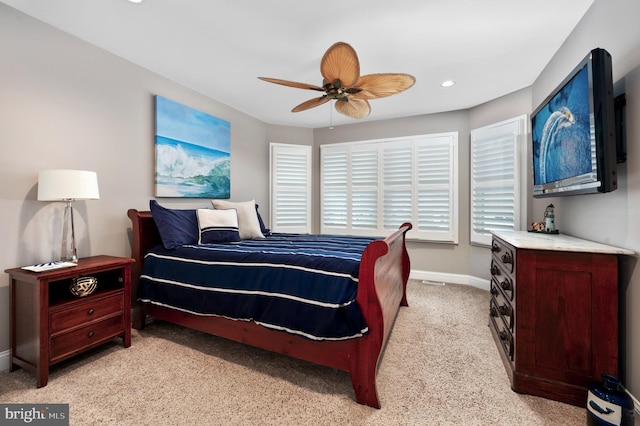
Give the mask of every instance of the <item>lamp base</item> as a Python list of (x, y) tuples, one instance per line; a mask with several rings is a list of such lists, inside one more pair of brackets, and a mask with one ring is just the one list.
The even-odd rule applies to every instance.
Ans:
[(78, 262), (77, 251), (75, 241), (74, 218), (73, 213), (72, 200), (65, 200), (67, 204), (65, 208), (63, 224), (63, 229), (61, 253), (61, 260), (76, 263)]

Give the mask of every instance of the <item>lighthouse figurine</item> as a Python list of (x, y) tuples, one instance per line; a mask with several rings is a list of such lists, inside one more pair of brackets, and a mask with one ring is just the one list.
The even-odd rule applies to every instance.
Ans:
[(555, 225), (555, 221), (554, 208), (553, 204), (549, 204), (546, 208), (544, 215), (545, 219), (545, 232), (551, 233), (555, 233), (556, 232)]

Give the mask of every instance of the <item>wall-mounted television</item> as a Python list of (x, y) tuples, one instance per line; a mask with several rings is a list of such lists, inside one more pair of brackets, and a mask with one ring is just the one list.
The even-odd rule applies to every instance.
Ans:
[(531, 115), (533, 171), (533, 197), (557, 196), (614, 191), (617, 187), (617, 169), (614, 102), (611, 57), (606, 50), (597, 48), (591, 51)]

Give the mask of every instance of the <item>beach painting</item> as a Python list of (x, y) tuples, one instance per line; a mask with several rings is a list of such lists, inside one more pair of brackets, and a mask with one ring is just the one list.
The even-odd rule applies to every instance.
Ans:
[(230, 123), (226, 121), (170, 100), (160, 96), (155, 96), (155, 152), (156, 158), (155, 185), (156, 197), (211, 198), (230, 198)]

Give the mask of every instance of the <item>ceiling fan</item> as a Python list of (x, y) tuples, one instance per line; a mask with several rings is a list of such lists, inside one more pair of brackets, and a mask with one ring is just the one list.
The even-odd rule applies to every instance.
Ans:
[(391, 73), (371, 74), (360, 76), (360, 66), (356, 52), (349, 44), (342, 42), (337, 42), (326, 51), (321, 60), (320, 69), (323, 80), (323, 87), (273, 78), (257, 77), (265, 81), (291, 87), (326, 92), (322, 96), (308, 100), (293, 108), (292, 112), (303, 111), (323, 104), (333, 99), (336, 100), (335, 107), (338, 112), (356, 119), (367, 117), (370, 112), (370, 106), (368, 100), (394, 95), (408, 89), (414, 85), (416, 79), (412, 75), (399, 73)]

